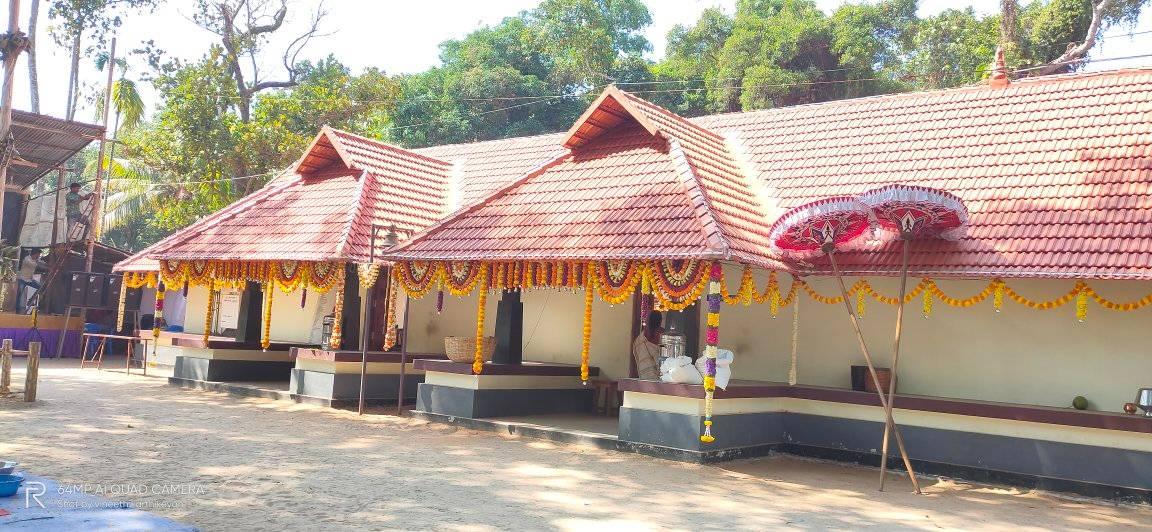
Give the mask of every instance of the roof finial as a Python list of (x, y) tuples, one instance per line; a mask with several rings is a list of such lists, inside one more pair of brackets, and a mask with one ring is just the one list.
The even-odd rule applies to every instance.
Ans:
[(992, 87), (1005, 87), (1009, 85), (1010, 79), (1005, 59), (1005, 55), (1003, 47), (998, 45), (995, 54), (995, 58), (990, 70), (990, 76), (987, 84)]

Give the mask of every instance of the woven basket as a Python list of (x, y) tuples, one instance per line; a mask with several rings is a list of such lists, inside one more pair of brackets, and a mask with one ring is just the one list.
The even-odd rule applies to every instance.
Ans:
[[(469, 337), (449, 336), (444, 338), (445, 354), (451, 361), (461, 363), (470, 363), (474, 362), (476, 337)], [(495, 347), (495, 340), (494, 336), (485, 336), (483, 342), (483, 353), (484, 361), (490, 361)]]

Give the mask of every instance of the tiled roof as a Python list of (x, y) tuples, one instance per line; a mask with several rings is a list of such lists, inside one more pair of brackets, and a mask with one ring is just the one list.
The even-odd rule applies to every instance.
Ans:
[(572, 151), (465, 211), (460, 211), (388, 255), (395, 258), (465, 259), (718, 258), (734, 258), (771, 267), (781, 266), (770, 257), (766, 230), (757, 225), (765, 216), (750, 181), (744, 178), (722, 138), (669, 112), (610, 87), (585, 113), (565, 141)]
[[(1152, 69), (1045, 77), (1014, 82), (1003, 88), (980, 86), (952, 90), (902, 94), (698, 118), (695, 122), (715, 132), (738, 131), (752, 167), (785, 209), (827, 196), (856, 193), (894, 182), (945, 189), (963, 199), (971, 215), (967, 237), (959, 242), (929, 241), (912, 245), (912, 271), (931, 275), (1152, 278), (1152, 128)], [(844, 270), (857, 273), (883, 273), (897, 270), (900, 258), (893, 244), (883, 249), (840, 255)]]
[[(409, 176), (400, 180), (408, 192), (428, 191), (418, 209), (399, 201), (413, 219), (413, 228), (497, 192), (490, 205), (508, 210), (488, 220), (492, 238), (516, 237), (502, 250), (588, 246), (588, 238), (600, 238), (598, 245), (689, 250), (686, 212), (658, 202), (671, 198), (670, 166), (685, 160), (701, 190), (693, 219), (698, 225), (711, 217), (733, 253), (764, 253), (761, 234), (785, 209), (828, 196), (857, 193), (891, 183), (930, 186), (962, 197), (971, 215), (967, 237), (958, 242), (916, 242), (911, 259), (913, 273), (947, 276), (1007, 276), (1152, 278), (1152, 113), (1152, 69), (1043, 77), (1013, 82), (1006, 87), (977, 86), (950, 90), (891, 95), (684, 120), (630, 95), (620, 96), (643, 120), (607, 128), (611, 135), (600, 134), (584, 120), (568, 133), (418, 149), (427, 157), (430, 179)], [(844, 269), (851, 273), (892, 273), (899, 262), (893, 246), (841, 254)], [(624, 226), (636, 223), (643, 234), (664, 234), (658, 239), (613, 240), (606, 235)], [(641, 199), (654, 202), (648, 214), (666, 208), (657, 219), (621, 206)], [(349, 135), (365, 152), (401, 150)], [(661, 146), (648, 137), (648, 127), (677, 140)], [(562, 214), (547, 210), (559, 202), (575, 205), (587, 203)], [(826, 273), (826, 264), (819, 260), (801, 268), (812, 273)], [(356, 166), (352, 147), (343, 154), (332, 152)], [(473, 216), (488, 207), (475, 205), (465, 212)], [(528, 242), (524, 234), (533, 234), (546, 243)], [(387, 180), (378, 182), (379, 190), (391, 192)], [(563, 158), (566, 142), (576, 153)]]
[[(194, 259), (245, 260), (342, 260), (367, 261), (373, 225), (385, 230), (394, 224), (401, 235), (409, 234), (429, 225), (443, 216), (449, 167), (445, 162), (344, 132), (325, 128), (295, 167), (294, 175), (281, 179), (176, 234), (150, 249), (145, 256), (154, 259), (186, 260)], [(378, 235), (378, 252), (383, 250), (382, 235)]]
[(561, 146), (561, 134), (542, 135), (482, 142), (438, 146), (413, 150), (419, 153), (452, 163), (453, 167), (450, 182), (450, 211), (469, 205), (484, 198), (494, 191), (522, 177), (533, 169), (555, 158), (565, 151)]

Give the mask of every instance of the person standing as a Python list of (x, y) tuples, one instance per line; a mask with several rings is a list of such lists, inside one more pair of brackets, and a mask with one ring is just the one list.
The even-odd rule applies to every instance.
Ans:
[(84, 235), (85, 237), (90, 227), (90, 220), (81, 212), (81, 202), (89, 200), (94, 193), (80, 194), (81, 184), (77, 182), (74, 182), (69, 185), (69, 192), (65, 195), (66, 205), (66, 216), (69, 223), (69, 229), (74, 224), (81, 224), (85, 226)]
[[(21, 262), (18, 276), (17, 307), (17, 313), (24, 313), (26, 310), (27, 302), (35, 293), (41, 289), (41, 284), (35, 279), (35, 275), (43, 266), (41, 259), (41, 249), (32, 249), (24, 258)], [(35, 290), (29, 294), (25, 292), (25, 287)]]

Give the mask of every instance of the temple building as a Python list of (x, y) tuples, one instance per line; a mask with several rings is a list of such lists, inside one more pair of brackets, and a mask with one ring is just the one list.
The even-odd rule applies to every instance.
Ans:
[[(877, 464), (887, 417), (874, 387), (852, 369), (866, 363), (857, 347), (867, 344), (878, 367), (890, 367), (903, 261), (901, 242), (876, 229), (829, 255), (782, 250), (772, 227), (797, 208), (894, 186), (943, 191), (964, 205), (965, 231), (958, 240), (930, 239), (908, 244), (902, 349), (891, 414), (916, 471), (1152, 501), (1152, 418), (1125, 412), (1142, 388), (1152, 387), (1149, 320), (1152, 298), (1152, 69), (1066, 75), (687, 119), (611, 86), (566, 133), (410, 150), (325, 128), (295, 166), (265, 188), (163, 240), (120, 265), (135, 283), (188, 292), (183, 333), (161, 333), (161, 349), (176, 368), (174, 383), (215, 388), (229, 381), (268, 380), (286, 398), (348, 405), (361, 390), (375, 402), (416, 401), (415, 415), (439, 421), (580, 435), (607, 447), (693, 461), (722, 460), (776, 451)], [(654, 312), (701, 366), (702, 383), (638, 379), (634, 348)], [(714, 388), (718, 350), (729, 350), (732, 380)]]

